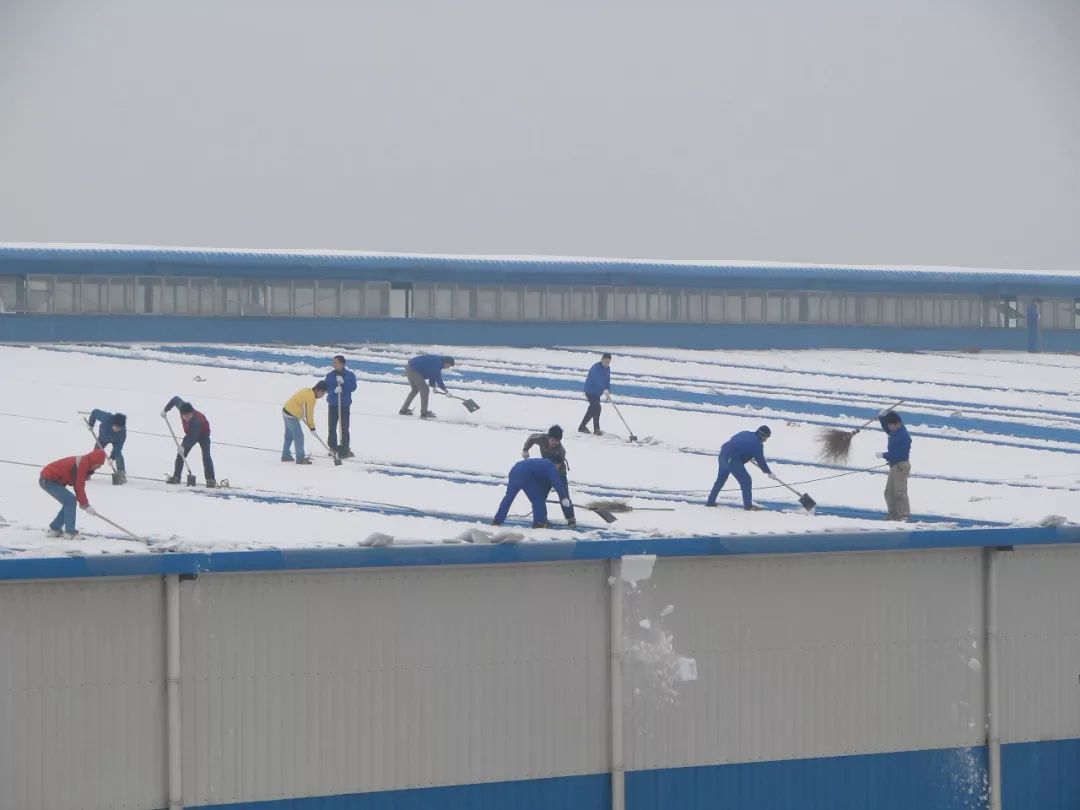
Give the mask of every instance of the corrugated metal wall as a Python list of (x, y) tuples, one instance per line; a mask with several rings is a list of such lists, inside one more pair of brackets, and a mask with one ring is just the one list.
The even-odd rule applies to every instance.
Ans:
[(205, 576), (181, 586), (184, 802), (195, 805), (538, 778), (607, 771), (609, 747), (607, 586), (601, 565), (562, 565)]
[[(652, 666), (628, 666), (630, 709), (624, 727), (628, 769), (637, 770), (970, 746), (985, 741), (983, 672), (970, 662), (982, 642), (981, 551), (960, 551), (658, 560), (652, 578), (626, 594), (625, 623), (629, 639), (654, 639), (659, 626), (671, 633), (675, 652), (696, 659), (699, 681), (674, 685), (677, 696), (667, 695)], [(648, 632), (637, 625), (643, 617), (650, 625)], [(660, 615), (669, 604), (675, 609), (666, 618)]]
[(998, 611), (1002, 730), (1002, 743), (1048, 740), (1080, 739), (1080, 573), (1080, 548), (1021, 549), (1001, 555)]
[(0, 810), (142, 810), (166, 805), (163, 609), (163, 582), (158, 578), (0, 584)]
[[(546, 803), (595, 809), (604, 805), (610, 757), (608, 561), (204, 575), (180, 584), (183, 799), (194, 806), (422, 789), (407, 806), (539, 806), (537, 796), (562, 796)], [(624, 739), (629, 810), (649, 808), (767, 807), (975, 808), (985, 803), (985, 562), (982, 549), (658, 559), (652, 574), (624, 595)], [(166, 804), (164, 590), (161, 578), (134, 578), (0, 583), (0, 810), (158, 809)], [(996, 551), (1005, 808), (1080, 808), (1080, 685), (1080, 546)], [(673, 680), (671, 662), (678, 655), (697, 659), (697, 681)], [(465, 786), (457, 795), (438, 791), (444, 786)]]

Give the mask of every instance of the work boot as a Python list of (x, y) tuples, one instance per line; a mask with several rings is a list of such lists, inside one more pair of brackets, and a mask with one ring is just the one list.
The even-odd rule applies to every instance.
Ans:
[(402, 407), (399, 411), (399, 415), (409, 416), (413, 415), (414, 411), (410, 408)]
[(567, 526), (572, 528), (577, 526), (577, 522), (575, 518), (570, 518), (568, 519), (567, 520)]
[(532, 528), (537, 529), (545, 529), (550, 527), (550, 524), (546, 522), (533, 522)]
[(169, 476), (165, 479), (166, 483), (171, 484), (179, 484), (181, 479), (177, 476), (173, 475), (174, 476)]
[(122, 471), (118, 471), (113, 474), (112, 479), (114, 485), (122, 485), (127, 482), (126, 473)]
[(63, 533), (61, 529), (54, 529), (50, 527), (46, 533), (47, 537), (54, 538), (59, 538)]
[(64, 538), (68, 540), (78, 540), (82, 539), (82, 535), (77, 531), (73, 532), (64, 532)]
[(302, 458), (297, 458), (295, 463), (299, 465), (311, 465), (312, 461), (310, 457), (304, 457)]
[(587, 426), (582, 425), (578, 427), (578, 432), (587, 434), (591, 434), (591, 432)]
[(432, 411), (428, 410), (429, 411), (421, 411), (420, 418), (424, 420), (431, 420), (436, 418), (436, 414)]
[(604, 434), (601, 430), (597, 428), (592, 431), (593, 435), (598, 436), (603, 436)]
[(753, 505), (743, 507), (745, 511), (764, 511), (762, 507), (752, 504)]
[(294, 462), (294, 457), (290, 454), (284, 454), (280, 457), (282, 462)]
[(205, 486), (208, 488), (217, 488), (218, 485), (216, 479), (211, 478), (206, 480)]
[(338, 453), (338, 457), (343, 459), (356, 457), (354, 453), (348, 448), (341, 448)]

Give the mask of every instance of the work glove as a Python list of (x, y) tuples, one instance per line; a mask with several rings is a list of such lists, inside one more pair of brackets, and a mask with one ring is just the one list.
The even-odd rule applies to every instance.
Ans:
[(84, 505), (80, 504), (80, 508), (88, 514), (93, 516), (97, 515), (96, 511), (90, 504)]
[(611, 399), (610, 390), (605, 390), (604, 395), (606, 399), (606, 401), (610, 403)]
[(522, 458), (527, 460), (530, 456), (529, 451), (523, 449), (522, 454)]
[(562, 507), (567, 508), (572, 508), (572, 503), (569, 498), (562, 498), (561, 503)]
[(875, 457), (879, 459), (885, 459), (885, 453), (883, 452), (875, 452)]
[(166, 410), (162, 410), (160, 414), (162, 418), (167, 418), (167, 412)]
[(775, 481), (778, 480), (776, 475), (775, 474), (770, 472), (771, 473), (767, 473), (767, 477), (770, 479)]

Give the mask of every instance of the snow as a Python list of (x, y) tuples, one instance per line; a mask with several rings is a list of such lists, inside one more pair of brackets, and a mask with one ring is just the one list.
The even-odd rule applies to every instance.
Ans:
[(40, 243), (0, 242), (0, 249), (137, 253), (151, 251), (177, 255), (235, 255), (296, 257), (427, 259), (434, 259), (467, 262), (534, 262), (548, 264), (640, 265), (645, 266), (758, 268), (776, 271), (800, 271), (808, 268), (846, 270), (895, 271), (899, 272), (1022, 275), (1077, 279), (1080, 274), (1074, 270), (1050, 270), (911, 265), (859, 265), (811, 262), (776, 262), (730, 259), (686, 260), (522, 254), (426, 254), (372, 251), (284, 248), (248, 248), (188, 247), (97, 243)]
[[(0, 415), (7, 439), (0, 459), (0, 556), (118, 553), (144, 550), (89, 514), (78, 514), (84, 540), (46, 540), (43, 530), (58, 506), (37, 487), (38, 470), (52, 459), (88, 451), (90, 439), (78, 413), (97, 407), (129, 414), (128, 485), (115, 487), (101, 474), (89, 483), (90, 500), (97, 510), (163, 549), (187, 550), (462, 543), (535, 542), (629, 538), (881, 531), (980, 525), (1057, 525), (1080, 520), (1080, 357), (1071, 355), (892, 353), (865, 351), (704, 351), (613, 348), (613, 393), (639, 441), (632, 444), (612, 409), (604, 407), (604, 438), (574, 432), (584, 410), (580, 382), (600, 350), (380, 345), (317, 347), (174, 345), (0, 347)], [(320, 451), (309, 468), (280, 462), (282, 402), (327, 371), (332, 354), (347, 354), (360, 382), (352, 413), (354, 459), (337, 468)], [(521, 496), (501, 532), (489, 525), (526, 435), (556, 422), (563, 425), (580, 528), (568, 530), (555, 506), (552, 530), (531, 530), (527, 501)], [(823, 427), (854, 428), (898, 400), (913, 437), (911, 493), (915, 522), (905, 525), (882, 521), (884, 470), (874, 455), (886, 442), (875, 423), (854, 438), (848, 467), (823, 464), (817, 457), (817, 432)], [(718, 510), (700, 506), (716, 474), (716, 451), (729, 435), (766, 422), (773, 430), (765, 452), (779, 476), (819, 502), (816, 515), (807, 514), (790, 493), (754, 472), (755, 500), (769, 511), (744, 513), (732, 482), (722, 493)], [(174, 393), (191, 401), (211, 419), (217, 472), (235, 486), (217, 492), (203, 489), (199, 449), (189, 457), (200, 487), (165, 486), (175, 450), (158, 412)], [(453, 354), (459, 365), (446, 378), (452, 391), (477, 400), (482, 410), (470, 415), (459, 402), (433, 397), (434, 423), (396, 415), (405, 393), (402, 366), (420, 350)], [(601, 500), (623, 500), (632, 508), (608, 526), (580, 505)], [(326, 406), (318, 405), (319, 432), (325, 436)]]
[(626, 555), (621, 558), (620, 576), (623, 581), (629, 583), (632, 587), (636, 587), (639, 581), (650, 579), (656, 560), (656, 555)]

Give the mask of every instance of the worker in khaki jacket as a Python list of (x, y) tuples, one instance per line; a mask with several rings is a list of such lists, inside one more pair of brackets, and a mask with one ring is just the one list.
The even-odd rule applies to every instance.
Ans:
[(314, 411), (317, 400), (326, 395), (327, 387), (325, 380), (320, 380), (313, 387), (298, 390), (283, 406), (283, 418), (285, 431), (283, 449), (281, 459), (284, 463), (294, 461), (291, 449), (295, 443), (295, 463), (304, 465), (311, 464), (311, 459), (304, 453), (304, 437), (301, 425), (302, 420), (311, 432), (315, 433)]

